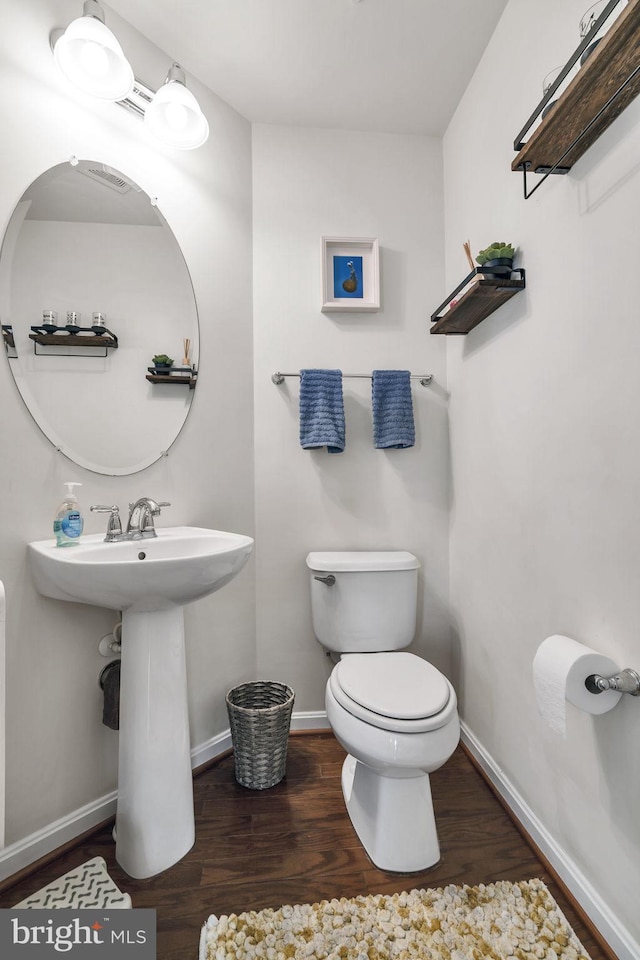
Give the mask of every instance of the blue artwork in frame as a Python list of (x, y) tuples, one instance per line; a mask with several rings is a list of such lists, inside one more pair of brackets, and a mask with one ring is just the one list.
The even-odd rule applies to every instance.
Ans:
[(374, 311), (380, 308), (379, 262), (379, 246), (377, 238), (332, 237), (322, 236), (321, 242), (322, 312)]
[(363, 256), (348, 256), (334, 255), (333, 260), (333, 295), (335, 299), (363, 299), (364, 294), (363, 277)]

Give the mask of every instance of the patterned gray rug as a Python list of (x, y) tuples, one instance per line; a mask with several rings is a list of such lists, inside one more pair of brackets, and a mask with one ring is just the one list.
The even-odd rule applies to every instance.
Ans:
[(539, 878), (515, 883), (504, 881), (475, 886), (448, 886), (442, 889), (414, 890), (397, 894), (364, 896), (217, 917), (213, 914), (202, 927), (199, 960), (303, 960), (404, 960), (408, 958), (431, 960), (549, 960), (590, 960), (587, 954), (544, 883)]

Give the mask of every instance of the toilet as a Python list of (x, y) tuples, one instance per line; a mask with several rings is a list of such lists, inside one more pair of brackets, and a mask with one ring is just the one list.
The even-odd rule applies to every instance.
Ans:
[(419, 560), (407, 551), (358, 551), (354, 552), (311, 552), (305, 559), (310, 572), (312, 617), (315, 637), (337, 662), (327, 682), (325, 699), (327, 715), (334, 734), (348, 754), (342, 767), (342, 788), (347, 810), (356, 833), (374, 865), (384, 871), (403, 873), (421, 872), (439, 861), (440, 853), (428, 775), (448, 761), (458, 744), (460, 732), (455, 691), (446, 677), (424, 659), (404, 650), (415, 638)]

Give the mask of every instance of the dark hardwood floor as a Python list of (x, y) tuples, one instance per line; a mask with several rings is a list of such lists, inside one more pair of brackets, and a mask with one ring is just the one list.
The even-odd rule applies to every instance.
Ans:
[(285, 781), (266, 791), (252, 791), (236, 784), (231, 754), (216, 762), (195, 778), (196, 844), (176, 866), (149, 880), (132, 880), (116, 864), (110, 826), (105, 827), (16, 884), (2, 889), (0, 907), (8, 907), (94, 856), (103, 856), (115, 884), (132, 896), (133, 906), (157, 910), (158, 960), (186, 960), (196, 958), (201, 925), (211, 913), (219, 914), (370, 893), (384, 893), (422, 887), (542, 878), (593, 960), (606, 960), (606, 954), (532, 848), (528, 845), (461, 747), (447, 764), (430, 777), (441, 848), (441, 862), (424, 873), (402, 876), (381, 872), (371, 864), (356, 838), (343, 805), (339, 775), (345, 753), (330, 733), (291, 736)]

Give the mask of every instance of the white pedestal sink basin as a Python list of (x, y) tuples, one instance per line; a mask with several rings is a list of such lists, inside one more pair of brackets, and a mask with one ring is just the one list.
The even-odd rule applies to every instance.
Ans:
[(35, 586), (42, 595), (60, 600), (90, 604), (122, 611), (122, 634), (116, 859), (129, 875), (140, 879), (158, 874), (179, 860), (192, 846), (195, 836), (184, 640), (183, 605), (213, 593), (234, 578), (246, 563), (254, 545), (248, 536), (195, 527), (158, 528), (156, 538), (106, 544), (101, 535), (89, 535), (72, 547), (58, 548), (52, 540), (29, 543), (28, 551)]

